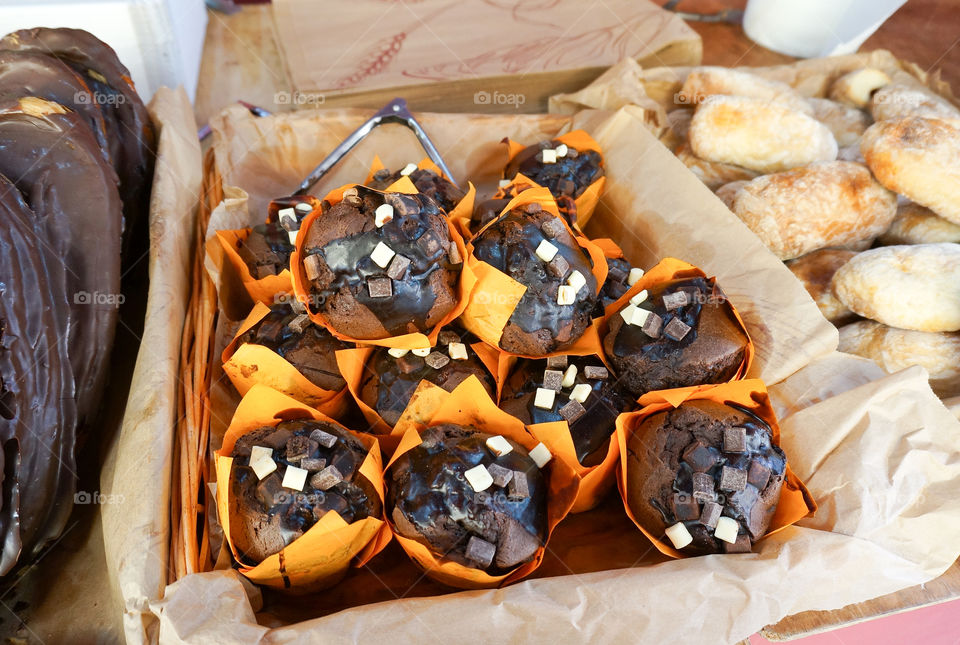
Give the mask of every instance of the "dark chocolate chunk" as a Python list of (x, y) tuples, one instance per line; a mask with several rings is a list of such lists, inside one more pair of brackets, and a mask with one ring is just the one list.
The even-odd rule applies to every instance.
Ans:
[(530, 559), (541, 546), (539, 538), (530, 533), (518, 522), (514, 518), (507, 517), (499, 536), (496, 553), (496, 565), (506, 570)]
[(728, 491), (741, 491), (745, 489), (748, 477), (747, 472), (741, 469), (724, 466), (722, 468), (720, 482), (720, 489)]
[(723, 448), (724, 452), (737, 453), (742, 453), (746, 451), (746, 428), (738, 426), (724, 428), (723, 443)]
[(411, 263), (411, 259), (399, 254), (395, 254), (387, 268), (387, 274), (391, 279), (399, 280), (403, 278), (407, 269)]
[(543, 388), (559, 392), (562, 389), (563, 371), (548, 369), (544, 371), (543, 380)]
[(683, 339), (691, 329), (691, 327), (683, 322), (679, 318), (675, 317), (664, 327), (663, 332), (665, 336), (675, 341), (679, 341)]
[(683, 454), (682, 459), (696, 472), (706, 472), (716, 464), (718, 455), (702, 442), (698, 440), (687, 447)]
[(546, 359), (546, 364), (549, 369), (565, 369), (568, 365), (568, 355), (557, 355), (555, 356), (551, 356)]
[(564, 231), (564, 226), (561, 220), (557, 218), (550, 218), (542, 223), (540, 228), (544, 235), (549, 238), (555, 238)]
[(688, 521), (697, 520), (701, 514), (699, 503), (690, 494), (684, 493), (675, 493), (672, 498), (673, 512), (677, 521)]
[(319, 490), (326, 491), (344, 480), (340, 472), (334, 465), (330, 465), (312, 476), (309, 483), (311, 487)]
[(318, 254), (309, 254), (304, 257), (303, 263), (306, 276), (308, 280), (315, 280), (320, 277), (322, 270), (322, 263)]
[(703, 502), (712, 501), (716, 498), (715, 491), (715, 486), (713, 477), (706, 473), (696, 472), (692, 474), (693, 488), (693, 495), (694, 499)]
[(287, 326), (291, 330), (301, 335), (311, 323), (308, 315), (301, 313), (294, 318)]
[(366, 282), (369, 295), (372, 298), (384, 298), (393, 296), (392, 281), (390, 278), (368, 278)]
[(725, 553), (748, 553), (752, 551), (752, 545), (750, 537), (745, 534), (740, 534), (737, 536), (736, 543), (731, 544), (722, 540)]
[(702, 512), (699, 519), (700, 523), (710, 528), (715, 528), (723, 510), (722, 506), (713, 501), (709, 501), (704, 504)]
[(563, 256), (558, 253), (547, 265), (547, 270), (553, 275), (561, 279), (565, 278), (570, 270), (570, 264)]
[(771, 474), (771, 470), (767, 467), (755, 459), (750, 465), (748, 473), (747, 482), (751, 485), (762, 491), (766, 486), (769, 481)]
[(662, 298), (664, 307), (667, 311), (671, 311), (687, 305), (690, 301), (689, 294), (681, 290), (675, 292), (663, 294)]
[(438, 340), (439, 344), (444, 345), (448, 345), (452, 343), (456, 343), (460, 342), (460, 336), (457, 332), (450, 330), (443, 330), (439, 332)]
[(303, 458), (300, 463), (300, 467), (309, 472), (320, 472), (326, 465), (326, 460), (322, 458), (311, 458)]
[(276, 343), (283, 333), (285, 325), (282, 320), (265, 320), (258, 328), (256, 334), (256, 338), (259, 344), (268, 343)]
[(506, 487), (514, 475), (514, 471), (492, 462), (487, 468), (488, 472), (491, 476), (493, 480), (493, 485), (501, 487)]
[(608, 370), (605, 367), (588, 365), (584, 369), (584, 378), (591, 380), (604, 380), (608, 378), (609, 374)]
[(478, 565), (482, 568), (488, 567), (492, 562), (497, 550), (497, 546), (489, 542), (476, 536), (470, 536), (465, 552), (465, 557)]
[(440, 369), (447, 365), (451, 360), (448, 355), (437, 351), (432, 351), (424, 360), (427, 365), (434, 369)]
[(459, 248), (453, 241), (451, 241), (448, 252), (448, 257), (450, 264), (457, 265), (462, 263), (462, 258), (460, 253)]
[(579, 401), (571, 399), (557, 411), (569, 424), (575, 422), (586, 414), (586, 410), (582, 404)]
[(416, 243), (428, 258), (438, 253), (442, 248), (441, 240), (437, 234), (431, 229), (423, 233)]
[(279, 451), (280, 449), (284, 448), (287, 442), (293, 435), (291, 430), (284, 428), (275, 430), (262, 439), (262, 445), (269, 447), (275, 451)]
[(326, 448), (331, 448), (337, 443), (337, 439), (336, 435), (324, 431), (324, 430), (317, 428), (310, 433), (310, 438), (315, 441), (320, 445)]
[(309, 438), (305, 436), (292, 436), (286, 445), (286, 459), (291, 462), (296, 463), (304, 458), (309, 456), (310, 451)]
[(529, 497), (529, 483), (525, 472), (519, 471), (514, 471), (513, 475), (509, 482), (508, 493), (508, 498), (515, 500), (521, 500)]
[(662, 318), (657, 314), (652, 312), (647, 317), (640, 329), (650, 338), (659, 338), (663, 327)]

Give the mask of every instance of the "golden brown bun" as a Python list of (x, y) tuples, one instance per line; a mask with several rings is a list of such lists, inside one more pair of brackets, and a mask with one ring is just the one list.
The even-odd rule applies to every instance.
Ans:
[(872, 95), (869, 107), (872, 116), (875, 121), (898, 119), (914, 116), (928, 118), (953, 119), (960, 119), (960, 111), (948, 101), (923, 86), (895, 82), (889, 84), (878, 90)]
[(871, 122), (870, 117), (863, 111), (830, 99), (818, 98), (808, 98), (808, 103), (813, 107), (813, 117), (827, 126), (830, 130), (840, 147), (850, 146), (858, 143), (863, 133)]
[(789, 109), (812, 115), (812, 106), (806, 103), (805, 99), (790, 86), (782, 82), (766, 79), (751, 73), (730, 68), (713, 66), (695, 67), (690, 71), (678, 95), (678, 101), (691, 105), (698, 105), (709, 96), (724, 95), (748, 97), (779, 102)]
[(858, 253), (852, 250), (831, 248), (814, 251), (794, 260), (787, 262), (787, 266), (805, 287), (824, 316), (833, 324), (839, 326), (849, 322), (857, 316), (833, 294), (832, 279), (837, 270)]
[(912, 202), (906, 202), (898, 206), (897, 215), (887, 232), (880, 236), (878, 241), (884, 245), (938, 243), (943, 242), (960, 243), (960, 225), (956, 224), (937, 215), (929, 209)]
[(735, 194), (731, 210), (782, 260), (792, 259), (821, 248), (849, 245), (873, 239), (888, 228), (896, 212), (896, 196), (875, 182), (866, 167), (852, 162), (834, 161), (818, 163), (793, 170), (759, 177), (749, 182)]
[(834, 100), (859, 109), (863, 109), (867, 107), (874, 92), (892, 81), (887, 74), (880, 70), (872, 68), (864, 68), (846, 73), (833, 82), (829, 92), (829, 98)]
[(734, 199), (738, 191), (748, 183), (748, 180), (737, 180), (723, 185), (716, 189), (715, 192), (716, 196), (726, 205), (728, 209), (732, 209)]
[(735, 181), (752, 179), (758, 176), (757, 172), (736, 165), (719, 162), (711, 162), (700, 158), (693, 154), (688, 145), (684, 144), (678, 147), (675, 152), (676, 156), (706, 185), (713, 191), (725, 184)]

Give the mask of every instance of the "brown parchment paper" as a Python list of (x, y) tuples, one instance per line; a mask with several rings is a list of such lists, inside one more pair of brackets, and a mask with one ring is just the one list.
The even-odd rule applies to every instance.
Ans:
[[(654, 136), (630, 107), (612, 114), (594, 110), (574, 116), (488, 116), (417, 114), (459, 180), (470, 177), (481, 195), (493, 193), (502, 160), (501, 139), (538, 140), (584, 126), (604, 149), (608, 183), (586, 234), (615, 240), (632, 263), (647, 269), (663, 256), (680, 257), (716, 277), (743, 317), (758, 350), (749, 375), (766, 380), (775, 407), (791, 411), (781, 417), (782, 445), (821, 508), (818, 514), (763, 541), (757, 553), (663, 561), (610, 498), (594, 510), (565, 518), (557, 527), (543, 565), (529, 579), (499, 590), (456, 593), (418, 580), (417, 571), (389, 548), (326, 595), (294, 608), (277, 602), (267, 593), (243, 586), (234, 571), (187, 575), (160, 593), (134, 576), (121, 595), (139, 599), (137, 621), (156, 627), (162, 642), (369, 642), (375, 639), (475, 642), (563, 639), (633, 642), (639, 633), (649, 641), (735, 642), (792, 612), (839, 607), (929, 580), (951, 565), (960, 550), (960, 425), (928, 389), (922, 369), (882, 377), (860, 360), (835, 353), (836, 334), (798, 282)], [(260, 212), (271, 198), (289, 193), (328, 151), (370, 115), (368, 111), (344, 110), (298, 113), (257, 120), (241, 108), (230, 108), (214, 120), (217, 163), (226, 186), (242, 186), (248, 198), (227, 187), (233, 203), (214, 213), (222, 228), (240, 228), (243, 212)], [(390, 126), (376, 130), (325, 182), (332, 186), (362, 179), (375, 152), (390, 166), (419, 155), (411, 134)], [(133, 539), (127, 552), (107, 553), (119, 565), (144, 542)], [(163, 567), (162, 553), (152, 550), (146, 568)], [(131, 538), (144, 538), (143, 529), (133, 528)], [(820, 374), (831, 373), (822, 390)]]

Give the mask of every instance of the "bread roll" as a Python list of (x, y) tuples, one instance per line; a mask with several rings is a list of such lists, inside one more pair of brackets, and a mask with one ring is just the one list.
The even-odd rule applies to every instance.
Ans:
[(948, 101), (924, 87), (895, 82), (887, 85), (877, 91), (872, 95), (869, 107), (872, 116), (875, 121), (898, 119), (913, 116), (929, 118), (954, 119), (960, 119), (960, 111)]
[(896, 196), (874, 181), (866, 167), (852, 162), (834, 161), (817, 163), (790, 171), (758, 177), (745, 185), (735, 194), (731, 210), (781, 259), (788, 260), (825, 247), (844, 246), (874, 238), (888, 228), (896, 212)]
[(856, 108), (863, 109), (867, 107), (873, 93), (891, 82), (891, 80), (887, 74), (880, 70), (872, 68), (863, 68), (845, 74), (837, 79), (832, 85), (829, 92), (829, 98)]
[(812, 106), (806, 103), (805, 99), (790, 86), (782, 82), (766, 79), (751, 73), (730, 68), (713, 66), (694, 67), (689, 73), (677, 97), (678, 102), (696, 106), (709, 96), (718, 95), (725, 95), (749, 97), (782, 103), (787, 108), (807, 114), (813, 115)]
[(862, 316), (895, 327), (920, 331), (949, 332), (960, 330), (960, 282), (957, 278), (960, 267), (960, 245), (947, 243), (889, 246), (869, 250), (857, 255), (838, 270), (833, 279), (834, 294), (854, 312)]
[(716, 196), (731, 210), (736, 193), (749, 182), (746, 180), (738, 180), (723, 185), (715, 190)]
[(843, 161), (848, 161), (860, 163), (865, 165), (865, 160), (860, 150), (859, 141), (856, 144), (839, 148), (837, 159)]
[(858, 253), (852, 250), (831, 248), (814, 251), (794, 260), (787, 262), (787, 267), (800, 281), (809, 293), (826, 319), (838, 326), (849, 323), (856, 315), (834, 295), (832, 288), (832, 279), (836, 271)]
[(929, 208), (939, 215), (960, 225), (960, 128), (946, 121), (919, 117), (910, 117), (905, 119), (878, 122), (868, 128), (861, 139), (861, 150), (868, 166), (881, 184), (919, 204)]
[(676, 156), (705, 184), (712, 190), (734, 181), (752, 179), (758, 176), (757, 172), (736, 165), (719, 162), (713, 162), (702, 159), (693, 154), (688, 145), (681, 145), (675, 152)]
[(893, 328), (874, 321), (860, 321), (839, 328), (839, 350), (873, 360), (888, 372), (893, 373), (914, 365), (920, 365), (929, 372), (931, 388), (941, 397), (948, 397), (960, 394), (960, 334), (915, 331)]
[(858, 142), (863, 133), (870, 124), (870, 117), (861, 110), (829, 99), (817, 98), (806, 99), (813, 109), (813, 116), (829, 128), (840, 147), (850, 146)]
[(898, 206), (897, 214), (890, 228), (879, 238), (879, 242), (884, 245), (937, 243), (942, 242), (960, 243), (960, 226), (936, 215), (933, 211), (912, 202), (907, 202)]
[(772, 101), (745, 97), (716, 95), (707, 98), (698, 107), (691, 123), (689, 136), (692, 150), (698, 157), (711, 161), (728, 163), (765, 173), (776, 172), (805, 165), (817, 161), (835, 160), (838, 150), (837, 143), (829, 129), (812, 117)]

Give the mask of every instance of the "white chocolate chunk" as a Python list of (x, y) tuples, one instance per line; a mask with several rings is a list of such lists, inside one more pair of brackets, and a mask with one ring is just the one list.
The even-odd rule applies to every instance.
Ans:
[(282, 220), (285, 216), (290, 217), (296, 220), (296, 211), (291, 206), (286, 208), (280, 209), (277, 213), (278, 221)]
[(693, 540), (692, 536), (687, 528), (682, 522), (679, 522), (666, 529), (666, 534), (672, 543), (675, 549), (681, 549), (691, 544)]
[(313, 208), (311, 204), (305, 202), (301, 202), (296, 204), (295, 208), (296, 212), (303, 214), (307, 214), (312, 212)]
[(290, 242), (290, 244), (295, 246), (296, 244), (297, 236), (299, 232), (299, 230), (290, 230), (292, 231), (288, 231), (288, 238)]
[(428, 356), (432, 350), (429, 346), (425, 348), (418, 348), (411, 350), (415, 356), (424, 357)]
[(457, 342), (453, 342), (448, 345), (448, 353), (451, 359), (458, 360), (466, 360), (468, 356), (466, 345), (463, 343)]
[(389, 355), (395, 358), (400, 358), (406, 355), (409, 351), (408, 349), (396, 348), (391, 348), (387, 350)]
[(383, 226), (388, 222), (394, 218), (394, 210), (393, 206), (387, 203), (379, 205), (375, 210), (375, 223), (378, 228)]
[(574, 386), (569, 396), (570, 400), (575, 400), (581, 403), (584, 403), (591, 393), (593, 388), (587, 383), (581, 383)]
[(577, 365), (570, 364), (566, 369), (561, 383), (561, 387), (566, 388), (573, 387), (578, 371)]
[(556, 163), (557, 157), (557, 151), (554, 149), (544, 149), (542, 152), (542, 160), (544, 164), (552, 163)]
[(628, 275), (627, 282), (628, 286), (633, 286), (644, 274), (643, 270), (639, 268), (631, 268)]
[(266, 458), (268, 459), (272, 459), (273, 450), (267, 446), (252, 446), (249, 460), (251, 464), (255, 461)]
[(376, 264), (382, 268), (386, 268), (396, 253), (391, 248), (381, 241), (380, 241), (371, 254), (371, 258)]
[(534, 403), (535, 407), (549, 410), (553, 408), (556, 393), (554, 390), (538, 387), (536, 391)]
[(510, 185), (511, 181), (510, 179), (500, 179), (498, 183), (498, 187), (501, 188), (505, 188), (505, 187)]
[(568, 152), (568, 145), (562, 143), (555, 148), (556, 157), (560, 158), (565, 157)]
[(528, 452), (530, 457), (536, 464), (539, 468), (543, 468), (552, 458), (552, 454), (546, 446), (542, 442), (540, 443)]
[(581, 272), (577, 270), (573, 270), (567, 279), (567, 284), (574, 288), (575, 292), (579, 292), (582, 287), (586, 285), (586, 279)]
[(731, 517), (721, 516), (717, 523), (714, 534), (716, 538), (732, 544), (736, 543), (739, 527), (738, 522)]
[(634, 305), (639, 305), (645, 301), (648, 297), (648, 291), (644, 289), (630, 298), (630, 303)]
[(569, 285), (560, 285), (558, 289), (558, 296), (557, 301), (559, 305), (571, 305), (575, 303), (577, 290), (573, 287)]
[(640, 308), (633, 304), (632, 303), (619, 312), (621, 316), (627, 324), (638, 326), (643, 326), (651, 312), (648, 310)]
[(253, 469), (259, 480), (262, 480), (276, 470), (277, 468), (276, 462), (270, 457), (256, 459), (255, 461), (251, 459), (249, 466)]
[(298, 491), (302, 491), (307, 479), (308, 471), (298, 467), (292, 466), (288, 466), (285, 472), (282, 482), (282, 487)]
[(476, 492), (480, 492), (490, 487), (493, 483), (493, 479), (486, 467), (482, 464), (480, 464), (464, 472), (464, 475), (467, 481)]
[(506, 438), (500, 435), (494, 435), (486, 440), (486, 446), (495, 456), (499, 457), (507, 454), (512, 451), (512, 446)]
[(403, 176), (408, 176), (418, 169), (418, 165), (413, 163), (409, 163), (401, 170), (400, 174)]
[(556, 255), (558, 251), (558, 248), (547, 240), (542, 240), (538, 246), (535, 252), (538, 257), (545, 262), (550, 263)]

